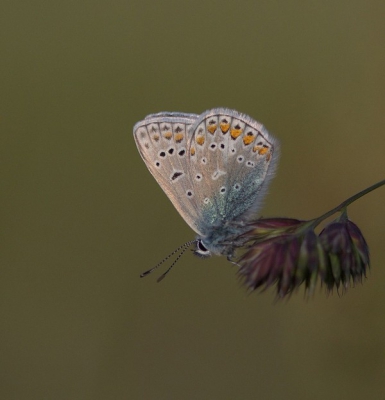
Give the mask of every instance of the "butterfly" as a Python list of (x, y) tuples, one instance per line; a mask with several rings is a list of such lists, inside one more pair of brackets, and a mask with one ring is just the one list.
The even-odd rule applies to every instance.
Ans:
[[(149, 115), (135, 125), (133, 131), (137, 147), (147, 167), (185, 221), (197, 234), (197, 238), (183, 245), (169, 256), (182, 249), (182, 254), (193, 243), (196, 247), (194, 253), (200, 256), (223, 255), (231, 259), (236, 248), (241, 244), (239, 239), (260, 208), (269, 183), (274, 174), (279, 156), (279, 143), (266, 129), (263, 125), (245, 114), (226, 108), (214, 108), (199, 115), (179, 112), (162, 112)], [(141, 275), (145, 277), (162, 263)], [(174, 263), (164, 275), (170, 270)]]

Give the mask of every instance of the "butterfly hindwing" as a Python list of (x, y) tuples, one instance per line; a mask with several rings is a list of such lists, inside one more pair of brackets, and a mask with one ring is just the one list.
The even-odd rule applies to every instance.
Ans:
[(269, 181), (273, 175), (278, 154), (278, 143), (261, 124), (244, 114), (239, 113), (233, 110), (218, 108), (206, 112), (199, 116), (191, 128), (192, 136), (189, 149), (190, 163), (189, 172), (191, 176), (190, 180), (194, 182), (194, 196), (200, 208), (198, 227), (201, 231), (205, 232), (216, 226), (236, 220), (240, 222), (246, 222), (250, 216), (256, 212), (261, 203)]

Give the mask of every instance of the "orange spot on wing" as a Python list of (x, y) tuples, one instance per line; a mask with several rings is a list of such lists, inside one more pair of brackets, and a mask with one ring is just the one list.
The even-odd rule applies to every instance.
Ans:
[(243, 141), (245, 145), (249, 145), (250, 144), (254, 141), (255, 137), (254, 135), (246, 135), (248, 136), (244, 136)]
[(216, 124), (212, 124), (214, 125), (209, 125), (207, 129), (208, 129), (208, 131), (212, 134), (214, 134), (215, 130), (216, 132), (217, 126)]
[(156, 142), (159, 141), (159, 137), (160, 139), (159, 135), (155, 134), (153, 137), (153, 138)]
[(205, 137), (203, 136), (197, 136), (196, 139), (196, 143), (200, 145), (203, 145), (205, 141)]
[(182, 133), (177, 133), (175, 136), (175, 140), (178, 144), (179, 143), (183, 140), (184, 136), (184, 134)]
[(223, 133), (227, 133), (230, 127), (230, 124), (228, 123), (220, 123), (220, 128), (222, 132)]
[(171, 139), (172, 135), (172, 133), (170, 132), (165, 132), (163, 136), (165, 136), (163, 137), (169, 140)]
[(195, 148), (193, 147), (191, 147), (190, 152), (190, 153), (193, 157), (195, 154)]
[(233, 139), (235, 139), (241, 135), (242, 133), (242, 129), (231, 129), (231, 130), (230, 134)]
[(269, 149), (265, 147), (261, 147), (263, 148), (259, 149), (258, 154), (262, 155), (266, 154), (269, 150)]
[(260, 146), (254, 146), (253, 148), (253, 152), (258, 152), (259, 155), (266, 155), (264, 154), (269, 153), (267, 157), (268, 157), (268, 161), (269, 160), (271, 156), (270, 149), (268, 147)]

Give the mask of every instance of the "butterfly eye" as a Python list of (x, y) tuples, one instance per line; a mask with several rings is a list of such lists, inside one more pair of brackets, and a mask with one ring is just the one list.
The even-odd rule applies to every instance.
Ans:
[(198, 249), (205, 252), (208, 251), (207, 248), (206, 248), (201, 240), (198, 240), (197, 245)]
[(201, 239), (198, 239), (196, 242), (196, 249), (195, 254), (202, 257), (209, 257), (211, 254), (209, 250), (207, 248), (203, 243)]

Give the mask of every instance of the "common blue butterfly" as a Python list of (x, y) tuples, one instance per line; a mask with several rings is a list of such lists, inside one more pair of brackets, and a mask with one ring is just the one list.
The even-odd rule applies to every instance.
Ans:
[(139, 151), (149, 170), (188, 225), (197, 233), (196, 239), (181, 246), (182, 252), (193, 242), (196, 246), (195, 253), (200, 256), (223, 255), (231, 258), (236, 247), (241, 244), (238, 238), (245, 231), (247, 223), (254, 219), (276, 168), (279, 155), (279, 143), (265, 128), (262, 124), (245, 115), (234, 110), (223, 108), (215, 108), (199, 115), (175, 112), (163, 112), (149, 115), (134, 126), (134, 138)]

